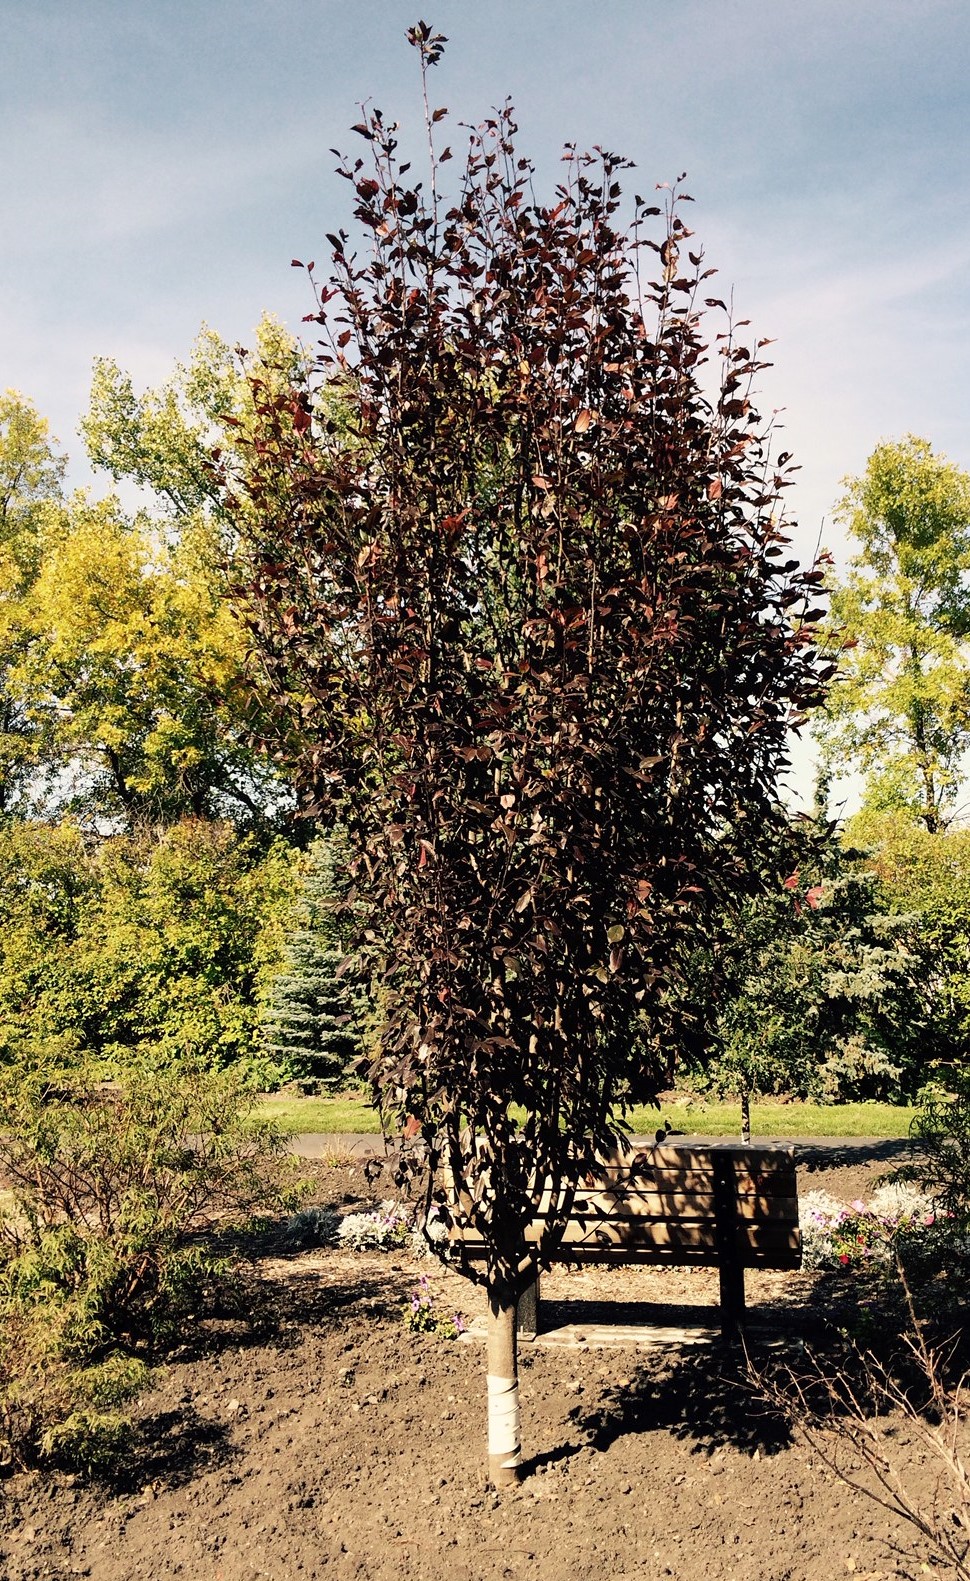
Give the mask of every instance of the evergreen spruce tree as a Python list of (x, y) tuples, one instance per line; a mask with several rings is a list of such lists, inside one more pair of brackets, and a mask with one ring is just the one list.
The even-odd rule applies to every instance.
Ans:
[(346, 955), (345, 927), (341, 923), (338, 909), (347, 889), (346, 853), (338, 836), (324, 836), (310, 848), (301, 893), (284, 945), (285, 966), (271, 985), (262, 1016), (262, 1041), (265, 1053), (292, 1079), (326, 1085), (338, 1084), (361, 1053), (366, 1000), (359, 987), (337, 970)]

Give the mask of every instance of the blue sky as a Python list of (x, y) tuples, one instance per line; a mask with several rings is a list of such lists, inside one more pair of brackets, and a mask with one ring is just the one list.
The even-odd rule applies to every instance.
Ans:
[[(0, 0), (0, 380), (33, 398), (73, 458), (94, 356), (111, 355), (142, 384), (163, 378), (203, 323), (242, 343), (264, 309), (297, 328), (311, 301), (291, 257), (326, 259), (324, 233), (347, 220), (349, 188), (334, 176), (331, 147), (349, 148), (358, 100), (373, 99), (421, 147), (417, 61), (402, 35), (421, 14), (449, 36), (449, 50), (432, 77), (435, 99), (463, 119), (478, 120), (509, 93), (517, 106), (521, 146), (537, 160), (540, 188), (552, 189), (562, 142), (603, 143), (635, 160), (637, 190), (687, 171), (696, 231), (739, 313), (776, 342), (762, 385), (763, 408), (784, 408), (785, 440), (803, 467), (793, 501), (802, 552), (810, 552), (844, 473), (860, 471), (877, 440), (912, 430), (970, 467), (966, 389), (970, 355), (970, 4), (962, 0), (485, 0), (342, 0)], [(822, 539), (841, 553), (839, 530), (827, 527)]]

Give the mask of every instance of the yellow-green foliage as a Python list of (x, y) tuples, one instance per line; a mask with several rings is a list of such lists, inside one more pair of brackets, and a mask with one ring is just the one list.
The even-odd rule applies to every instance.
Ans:
[(37, 759), (32, 727), (8, 685), (11, 669), (27, 655), (30, 639), (24, 620), (24, 602), (37, 576), (46, 537), (59, 528), (62, 516), (61, 493), (65, 460), (56, 454), (47, 425), (30, 402), (11, 389), (0, 394), (0, 812), (7, 813), (19, 805)]
[(845, 479), (846, 491), (835, 512), (857, 547), (846, 578), (832, 583), (832, 644), (841, 650), (839, 674), (827, 701), (828, 719), (820, 730), (830, 767), (840, 771), (850, 764), (865, 775), (867, 807), (877, 810), (908, 808), (932, 832), (947, 823), (959, 798), (962, 756), (970, 743), (970, 719), (967, 708), (970, 668), (966, 642), (970, 629), (966, 576), (970, 566), (970, 476), (933, 450), (927, 440), (910, 435), (875, 447), (862, 477)]
[(845, 841), (868, 851), (868, 862), (877, 877), (890, 911), (916, 917), (926, 948), (925, 988), (932, 996), (935, 1027), (951, 1041), (951, 1057), (962, 1061), (970, 1033), (970, 829), (955, 827), (931, 831), (907, 812), (876, 812), (864, 810), (848, 822)]
[[(144, 518), (127, 518), (114, 497), (94, 503), (79, 493), (66, 502), (58, 527), (46, 535), (38, 576), (16, 609), (24, 641), (7, 678), (8, 689), (31, 730), (36, 762), (48, 773), (51, 798), (127, 821), (170, 819), (186, 813), (211, 814), (252, 795), (252, 757), (240, 739), (244, 634), (228, 607), (212, 529), (201, 517), (188, 522), (180, 535), (168, 541)], [(72, 792), (65, 797), (63, 765), (72, 766)]]
[(12, 1193), (0, 1221), (0, 1460), (65, 1459), (91, 1467), (115, 1456), (129, 1431), (125, 1407), (146, 1383), (152, 1358), (201, 1309), (207, 1286), (228, 1272), (228, 1259), (216, 1249), (213, 1234), (225, 1217), (289, 1205), (273, 1164), (282, 1146), (273, 1126), (253, 1120), (251, 1098), (237, 1077), (184, 1067), (180, 1072), (136, 1063), (116, 1083), (103, 1083), (90, 1066), (66, 1067), (54, 1059), (9, 1066), (0, 1076), (0, 1170)]
[(294, 854), (280, 842), (265, 853), (226, 823), (186, 820), (162, 830), (101, 840), (88, 847), (75, 825), (12, 824), (0, 828), (0, 1044), (72, 1047), (121, 1068), (134, 1052), (147, 1048), (161, 1063), (188, 1056), (216, 1065), (254, 1060), (259, 984), (278, 967), (281, 948), (280, 914), (286, 911), (296, 886)]
[(141, 487), (148, 506), (133, 513), (116, 497), (63, 490), (64, 464), (34, 406), (13, 391), (0, 394), (0, 810), (73, 811), (93, 825), (133, 828), (186, 816), (226, 817), (247, 826), (273, 819), (282, 795), (269, 763), (248, 744), (249, 713), (255, 701), (245, 673), (246, 632), (232, 610), (233, 543), (223, 517), (214, 453), (230, 476), (245, 471), (255, 419), (254, 388), (288, 388), (303, 355), (279, 324), (266, 318), (256, 332), (254, 352), (242, 361), (219, 337), (203, 330), (188, 361), (161, 388), (136, 394), (129, 376), (107, 359), (96, 364), (89, 415), (81, 425), (93, 466), (116, 481)]

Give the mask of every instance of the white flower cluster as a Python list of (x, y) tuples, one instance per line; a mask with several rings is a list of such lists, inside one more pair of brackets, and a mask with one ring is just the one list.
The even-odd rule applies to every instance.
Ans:
[(390, 1199), (381, 1203), (377, 1209), (349, 1214), (338, 1222), (337, 1238), (340, 1244), (355, 1251), (376, 1250), (408, 1250), (416, 1256), (431, 1256), (429, 1241), (442, 1247), (449, 1237), (448, 1223), (438, 1208), (432, 1204), (424, 1228), (417, 1213), (405, 1205)]
[(412, 1251), (419, 1256), (433, 1256), (429, 1241), (443, 1250), (449, 1239), (449, 1230), (448, 1223), (438, 1207), (433, 1204), (430, 1208), (423, 1229), (419, 1220), (415, 1220), (412, 1231)]
[(388, 1250), (404, 1248), (411, 1240), (413, 1228), (412, 1216), (405, 1207), (390, 1199), (381, 1203), (377, 1209), (349, 1214), (343, 1217), (339, 1226), (338, 1237), (340, 1244), (356, 1251), (380, 1249)]
[(799, 1222), (802, 1246), (802, 1268), (808, 1270), (815, 1270), (830, 1266), (832, 1254), (831, 1228), (834, 1223), (838, 1222), (841, 1214), (848, 1211), (846, 1205), (823, 1190), (814, 1190), (799, 1198)]
[(869, 1209), (879, 1217), (898, 1221), (905, 1219), (910, 1221), (935, 1215), (939, 1212), (938, 1206), (929, 1194), (906, 1182), (887, 1182), (878, 1187), (869, 1201)]
[(286, 1224), (286, 1237), (291, 1246), (298, 1249), (339, 1244), (354, 1251), (383, 1250), (407, 1250), (418, 1256), (431, 1256), (429, 1241), (442, 1247), (449, 1237), (448, 1223), (439, 1208), (433, 1205), (429, 1210), (425, 1230), (412, 1208), (388, 1198), (375, 1209), (342, 1215), (329, 1208), (311, 1206), (291, 1215)]

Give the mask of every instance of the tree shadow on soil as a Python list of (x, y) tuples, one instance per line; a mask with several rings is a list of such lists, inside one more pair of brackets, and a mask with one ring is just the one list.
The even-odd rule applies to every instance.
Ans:
[(113, 1494), (136, 1494), (157, 1481), (170, 1488), (183, 1486), (202, 1472), (226, 1466), (239, 1454), (231, 1445), (229, 1425), (200, 1417), (193, 1408), (160, 1411), (138, 1421), (135, 1435), (123, 1462), (106, 1478)]
[(294, 1343), (298, 1342), (305, 1327), (323, 1325), (352, 1312), (370, 1321), (386, 1317), (400, 1318), (402, 1306), (414, 1287), (414, 1276), (402, 1272), (381, 1274), (322, 1280), (319, 1268), (310, 1268), (305, 1274), (297, 1271), (283, 1280), (273, 1282), (272, 1301), (277, 1323), (274, 1339)]
[(884, 1163), (888, 1166), (908, 1161), (914, 1154), (913, 1142), (908, 1138), (885, 1138), (856, 1142), (834, 1140), (830, 1142), (795, 1141), (796, 1161), (798, 1168), (809, 1173), (869, 1163)]
[(299, 1344), (309, 1328), (325, 1326), (346, 1315), (358, 1315), (369, 1321), (388, 1316), (397, 1317), (415, 1281), (402, 1273), (342, 1279), (322, 1278), (320, 1267), (312, 1266), (304, 1272), (295, 1267), (283, 1277), (254, 1273), (240, 1277), (194, 1325), (191, 1332), (166, 1359), (192, 1363), (230, 1351), (268, 1345), (278, 1349), (289, 1349)]

